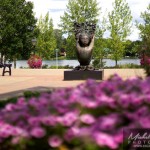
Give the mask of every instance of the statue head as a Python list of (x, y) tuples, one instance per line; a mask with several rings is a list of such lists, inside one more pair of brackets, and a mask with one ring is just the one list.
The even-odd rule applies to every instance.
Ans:
[(81, 33), (79, 37), (79, 41), (82, 46), (85, 47), (89, 45), (91, 39), (88, 33)]

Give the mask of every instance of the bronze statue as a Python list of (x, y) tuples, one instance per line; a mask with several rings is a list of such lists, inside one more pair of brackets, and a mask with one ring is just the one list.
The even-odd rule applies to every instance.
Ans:
[(91, 65), (90, 67), (90, 62), (92, 57), (92, 53), (94, 45), (94, 34), (96, 26), (95, 24), (91, 24), (87, 22), (86, 23), (82, 23), (80, 24), (75, 22), (74, 27), (76, 42), (76, 51), (79, 63), (80, 63), (80, 66), (78, 66), (74, 69), (77, 70), (94, 70), (94, 69)]
[(64, 71), (64, 80), (82, 80), (91, 79), (102, 80), (103, 78), (104, 71), (102, 70), (96, 70), (92, 65), (91, 67), (90, 62), (92, 58), (92, 53), (94, 45), (94, 38), (96, 26), (96, 24), (90, 22), (79, 23), (75, 22), (74, 25), (74, 30), (76, 41), (76, 51), (78, 60), (80, 64), (79, 66), (75, 67), (76, 68), (72, 71)]

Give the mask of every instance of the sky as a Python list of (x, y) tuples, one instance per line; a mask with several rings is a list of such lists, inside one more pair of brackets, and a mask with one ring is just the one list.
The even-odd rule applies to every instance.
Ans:
[[(49, 12), (50, 16), (53, 20), (54, 28), (58, 28), (58, 24), (60, 20), (60, 16), (63, 16), (64, 12), (66, 9), (66, 5), (68, 4), (68, 0), (25, 0), (28, 1), (32, 1), (34, 4), (34, 9), (35, 15), (38, 19), (41, 15), (44, 16), (45, 16), (46, 13)], [(131, 10), (131, 13), (133, 17), (133, 26), (131, 35), (127, 38), (133, 41), (139, 39), (139, 33), (138, 28), (137, 30), (134, 24), (135, 19), (136, 20), (140, 22), (143, 20), (140, 17), (141, 12), (143, 12), (147, 9), (148, 5), (149, 3), (150, 5), (150, 0), (126, 0), (127, 4), (128, 3)], [(107, 12), (112, 10), (112, 2), (113, 4), (114, 0), (97, 0), (98, 3), (101, 8), (102, 13), (105, 13), (107, 9)]]

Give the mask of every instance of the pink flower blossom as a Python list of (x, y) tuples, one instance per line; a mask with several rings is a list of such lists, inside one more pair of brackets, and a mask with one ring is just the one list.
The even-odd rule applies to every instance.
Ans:
[(116, 141), (115, 142), (113, 136), (109, 136), (111, 135), (105, 133), (99, 132), (100, 133), (95, 133), (94, 136), (95, 139), (97, 144), (100, 146), (106, 146), (112, 149), (117, 149), (119, 145), (118, 145)]
[(50, 137), (49, 136), (48, 141), (49, 145), (54, 148), (55, 147), (59, 147), (62, 143), (63, 142), (61, 138), (57, 135), (55, 135)]
[(30, 133), (33, 137), (37, 138), (41, 138), (45, 136), (46, 134), (45, 130), (42, 128), (40, 127), (36, 127), (32, 129)]
[(95, 119), (92, 115), (88, 114), (84, 114), (80, 116), (81, 123), (82, 122), (86, 124), (93, 124), (95, 121)]

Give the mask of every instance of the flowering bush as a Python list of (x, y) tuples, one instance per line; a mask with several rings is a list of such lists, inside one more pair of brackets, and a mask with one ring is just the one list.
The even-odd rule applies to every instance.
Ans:
[(27, 62), (30, 68), (41, 68), (42, 64), (42, 60), (39, 56), (35, 55), (32, 55), (28, 60), (28, 62)]
[(18, 148), (20, 150), (28, 150), (32, 149), (39, 150), (75, 150), (76, 147), (79, 150), (104, 150), (121, 149), (123, 141), (123, 129), (134, 128), (150, 128), (150, 78), (143, 80), (138, 78), (130, 79), (124, 81), (116, 75), (109, 80), (99, 83), (93, 80), (88, 80), (75, 88), (70, 88), (58, 89), (51, 93), (43, 93), (38, 98), (34, 97), (27, 99), (23, 97), (19, 98), (15, 104), (9, 103), (2, 109), (0, 111), (0, 150), (6, 150)]
[(141, 62), (141, 64), (144, 68), (146, 72), (147, 76), (150, 76), (150, 57), (146, 55), (143, 55), (141, 58), (140, 64)]

